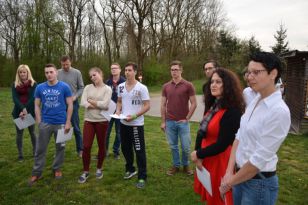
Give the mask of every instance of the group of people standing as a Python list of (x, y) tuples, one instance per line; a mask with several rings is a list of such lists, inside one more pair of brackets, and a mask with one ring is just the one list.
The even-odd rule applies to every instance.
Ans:
[[(281, 75), (282, 66), (279, 58), (273, 54), (265, 52), (259, 52), (251, 56), (245, 75), (251, 89), (256, 95), (248, 101), (244, 91), (244, 96), (238, 76), (231, 71), (221, 67), (213, 60), (206, 62), (203, 67), (204, 72), (208, 80), (203, 87), (205, 111), (197, 133), (194, 151), (190, 151), (191, 141), (189, 121), (197, 106), (194, 85), (182, 78), (183, 66), (180, 61), (172, 61), (170, 65), (171, 80), (162, 86), (161, 107), (161, 129), (165, 134), (171, 150), (172, 166), (165, 173), (170, 176), (177, 174), (183, 166), (183, 172), (188, 175), (195, 174), (189, 165), (190, 158), (198, 169), (206, 168), (211, 175), (212, 195), (206, 190), (195, 175), (194, 189), (208, 205), (215, 204), (275, 204), (278, 191), (278, 181), (276, 173), (277, 157), (277, 151), (287, 135), (290, 125), (290, 111), (282, 99), (281, 92), (274, 87)], [(38, 85), (33, 79), (29, 67), (22, 64), (17, 70), (16, 79), (12, 89), (14, 104), (13, 118), (23, 117), (28, 113), (36, 117), (39, 130), (39, 137), (35, 136), (34, 125), (28, 128), (32, 139), (34, 158), (34, 164), (31, 178), (29, 182), (31, 185), (41, 178), (44, 165), (47, 146), (52, 134), (57, 137), (57, 129), (64, 129), (66, 133), (73, 125), (75, 134), (77, 154), (83, 157), (83, 172), (77, 181), (84, 184), (89, 176), (91, 147), (96, 134), (99, 149), (97, 157), (97, 163), (96, 178), (100, 180), (103, 176), (102, 167), (104, 159), (108, 152), (109, 137), (114, 123), (116, 135), (113, 150), (114, 157), (118, 160), (120, 152), (120, 145), (126, 162), (124, 179), (129, 179), (136, 175), (138, 176), (137, 188), (144, 188), (147, 177), (145, 141), (144, 136), (144, 115), (150, 108), (150, 99), (147, 87), (136, 80), (137, 65), (131, 62), (127, 63), (124, 71), (126, 79), (121, 76), (121, 66), (115, 62), (111, 66), (111, 78), (104, 83), (102, 70), (96, 67), (89, 69), (89, 75), (92, 82), (84, 88), (81, 72), (71, 67), (71, 60), (67, 55), (61, 58), (62, 69), (58, 71), (52, 63), (45, 66), (45, 74), (47, 81)], [(57, 143), (56, 148), (56, 154), (52, 168), (57, 179), (62, 177), (61, 166), (63, 162), (65, 143)], [(124, 115), (124, 119), (112, 119), (108, 122), (106, 118), (99, 113), (103, 110), (107, 110), (111, 100), (117, 104), (115, 114)], [(83, 135), (83, 142), (79, 126), (78, 107), (78, 96), (82, 96), (80, 105), (85, 107)], [(22, 161), (22, 131), (16, 127), (17, 133), (16, 141), (18, 149), (19, 157)], [(134, 151), (135, 150), (138, 172), (134, 166)], [(182, 151), (180, 155), (179, 143)]]
[[(247, 82), (250, 87), (251, 91), (242, 93), (238, 77), (232, 72), (223, 68), (219, 68), (213, 62), (209, 62), (204, 65), (205, 74), (208, 74), (209, 80), (203, 87), (204, 96), (205, 112), (197, 133), (195, 149), (191, 154), (191, 158), (198, 169), (206, 168), (209, 172), (211, 176), (212, 190), (212, 195), (204, 188), (197, 177), (195, 177), (194, 189), (196, 193), (200, 194), (202, 200), (206, 200), (208, 205), (227, 204), (244, 205), (248, 204), (257, 205), (262, 204), (271, 205), (275, 204), (277, 199), (279, 186), (276, 171), (278, 159), (277, 154), (278, 150), (288, 133), (291, 122), (289, 109), (283, 100), (281, 91), (277, 89), (275, 85), (281, 76), (282, 68), (282, 64), (280, 60), (276, 55), (266, 52), (258, 52), (251, 56), (245, 75)], [(208, 72), (212, 69), (212, 73)]]
[[(98, 146), (96, 178), (100, 180), (103, 176), (102, 167), (104, 159), (108, 152), (108, 143), (113, 123), (115, 123), (116, 131), (116, 135), (113, 150), (115, 159), (119, 159), (120, 150), (120, 144), (122, 144), (122, 151), (127, 163), (126, 164), (124, 179), (129, 179), (137, 174), (133, 162), (133, 149), (135, 150), (137, 158), (138, 172), (138, 181), (136, 185), (139, 189), (145, 187), (146, 173), (146, 158), (145, 151), (144, 132), (143, 128), (144, 122), (143, 114), (150, 109), (148, 88), (135, 79), (137, 72), (137, 65), (130, 61), (125, 67), (125, 73), (126, 79), (120, 75), (121, 68), (118, 63), (111, 64), (111, 76), (105, 84), (103, 80), (103, 73), (101, 69), (96, 67), (90, 69), (89, 74), (92, 84), (84, 86), (83, 79), (81, 73), (78, 69), (71, 67), (71, 60), (69, 56), (63, 56), (60, 61), (62, 68), (58, 70), (54, 64), (46, 64), (44, 70), (47, 81), (38, 85), (33, 78), (30, 70), (27, 65), (20, 65), (17, 70), (16, 79), (12, 87), (12, 94), (14, 103), (13, 118), (23, 118), (29, 113), (35, 118), (38, 125), (38, 138), (36, 136), (33, 125), (28, 128), (31, 136), (33, 150), (34, 162), (32, 173), (29, 183), (31, 186), (41, 178), (46, 159), (46, 155), (48, 144), (53, 134), (55, 141), (60, 128), (67, 134), (73, 126), (76, 143), (77, 156), (82, 157), (83, 165), (83, 172), (78, 179), (78, 183), (85, 183), (89, 175), (91, 154), (91, 150), (95, 135), (96, 137)], [(52, 167), (55, 179), (62, 178), (61, 168), (64, 160), (65, 143), (55, 143), (56, 150)], [(116, 113), (126, 115), (126, 118), (121, 120), (111, 118), (110, 122), (102, 115), (100, 114), (102, 110), (107, 110), (112, 99), (117, 105)], [(18, 161), (23, 162), (22, 137), (23, 131), (16, 126), (17, 135), (16, 140), (18, 151)], [(81, 95), (81, 100), (80, 105), (85, 108), (84, 119), (83, 138), (79, 126), (79, 104), (78, 99)], [(120, 137), (121, 133), (124, 138), (121, 143)]]

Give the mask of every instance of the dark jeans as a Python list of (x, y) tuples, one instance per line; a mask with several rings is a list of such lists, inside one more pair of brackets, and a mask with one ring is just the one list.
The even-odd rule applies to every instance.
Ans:
[(121, 138), (120, 137), (120, 120), (118, 119), (111, 118), (108, 125), (106, 141), (106, 153), (108, 153), (109, 142), (110, 136), (112, 129), (114, 123), (115, 125), (115, 137), (113, 145), (113, 152), (115, 155), (119, 155), (120, 149)]
[(122, 137), (121, 140), (121, 146), (124, 157), (126, 161), (126, 171), (133, 172), (135, 171), (135, 167), (133, 166), (134, 160), (134, 155), (133, 150), (135, 150), (136, 157), (138, 169), (138, 179), (142, 179), (146, 180), (147, 176), (146, 165), (146, 153), (145, 149), (144, 130), (144, 126), (127, 126), (121, 123), (120, 128), (120, 132)]
[[(23, 134), (24, 130), (25, 129), (21, 130), (16, 126), (15, 125), (16, 129), (16, 143), (18, 151), (18, 155), (19, 157), (23, 157)], [(31, 138), (32, 148), (32, 153), (34, 157), (36, 145), (35, 125), (31, 125), (33, 126), (29, 126), (28, 129)]]
[(71, 123), (73, 128), (74, 134), (75, 135), (76, 149), (76, 150), (78, 154), (81, 150), (82, 152), (83, 144), (82, 139), (82, 135), (80, 129), (79, 122), (80, 124), (78, 109), (79, 111), (79, 103), (77, 99), (73, 104), (73, 111), (71, 119)]

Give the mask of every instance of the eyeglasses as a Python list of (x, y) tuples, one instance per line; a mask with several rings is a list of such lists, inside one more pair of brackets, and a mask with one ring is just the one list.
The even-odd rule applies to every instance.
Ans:
[(205, 70), (203, 71), (209, 71), (215, 68), (213, 67), (208, 67), (203, 69)]
[(264, 70), (259, 70), (247, 71), (245, 74), (246, 78), (247, 77), (250, 75), (254, 76), (258, 76), (261, 72), (266, 71), (268, 70), (262, 69)]
[(119, 69), (119, 67), (111, 67), (111, 70)]

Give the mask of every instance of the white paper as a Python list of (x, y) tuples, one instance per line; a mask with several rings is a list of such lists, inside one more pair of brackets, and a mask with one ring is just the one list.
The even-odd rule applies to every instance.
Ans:
[(102, 113), (99, 113), (104, 116), (109, 122), (111, 118), (110, 114), (111, 115), (114, 114), (114, 113), (116, 109), (116, 103), (114, 103), (111, 99), (110, 102), (108, 106), (108, 110), (104, 110), (100, 112)]
[(196, 167), (197, 176), (202, 185), (204, 186), (208, 193), (212, 196), (212, 190), (211, 181), (210, 174), (203, 166), (201, 171), (197, 168)]
[(109, 116), (116, 119), (125, 119), (128, 117), (122, 114), (118, 115), (117, 114), (113, 114)]
[(57, 136), (56, 143), (62, 143), (71, 139), (72, 138), (73, 128), (74, 127), (70, 128), (69, 132), (65, 134), (64, 131), (65, 133), (65, 129), (63, 128), (59, 129), (57, 133)]
[(19, 129), (20, 130), (24, 129), (36, 123), (35, 122), (35, 121), (31, 114), (26, 114), (28, 115), (25, 115), (24, 119), (21, 119), (21, 117), (14, 119), (14, 121), (16, 125)]

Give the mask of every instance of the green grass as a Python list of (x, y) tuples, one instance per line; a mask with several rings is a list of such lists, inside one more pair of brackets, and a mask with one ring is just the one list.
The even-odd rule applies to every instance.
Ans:
[[(164, 135), (159, 128), (161, 119), (147, 116), (145, 119), (145, 132), (148, 170), (148, 181), (144, 190), (139, 190), (135, 187), (136, 179), (127, 180), (123, 180), (124, 168), (124, 160), (122, 155), (119, 161), (115, 160), (111, 157), (107, 158), (104, 163), (104, 177), (99, 182), (94, 178), (95, 172), (96, 161), (91, 161), (90, 177), (85, 184), (78, 184), (77, 180), (82, 171), (82, 160), (78, 158), (75, 152), (75, 142), (72, 140), (67, 143), (65, 159), (63, 170), (64, 178), (58, 181), (54, 181), (51, 171), (51, 164), (53, 159), (54, 149), (54, 140), (51, 140), (48, 150), (46, 164), (43, 174), (43, 179), (32, 187), (28, 187), (27, 182), (31, 174), (33, 163), (33, 159), (31, 155), (31, 148), (30, 137), (26, 130), (24, 137), (24, 149), (25, 161), (20, 164), (17, 160), (17, 151), (15, 143), (15, 129), (11, 117), (12, 103), (10, 89), (0, 89), (0, 178), (1, 182), (0, 191), (0, 204), (10, 205), (11, 204), (33, 204), (37, 205), (44, 204), (99, 204), (116, 205), (120, 204), (139, 205), (139, 204), (154, 205), (168, 204), (173, 205), (186, 205), (201, 204), (198, 197), (193, 191), (193, 177), (188, 177), (182, 173), (172, 177), (166, 176), (165, 172), (169, 167), (171, 163), (171, 155)], [(300, 205), (308, 204), (307, 198), (308, 182), (308, 136), (300, 135), (298, 136), (290, 135), (285, 142), (279, 152), (279, 157), (278, 172), (280, 179), (280, 188), (278, 204), (293, 204)], [(193, 139), (197, 128), (197, 123), (193, 123), (191, 128), (192, 132)], [(97, 143), (93, 145), (92, 156), (97, 153)]]

